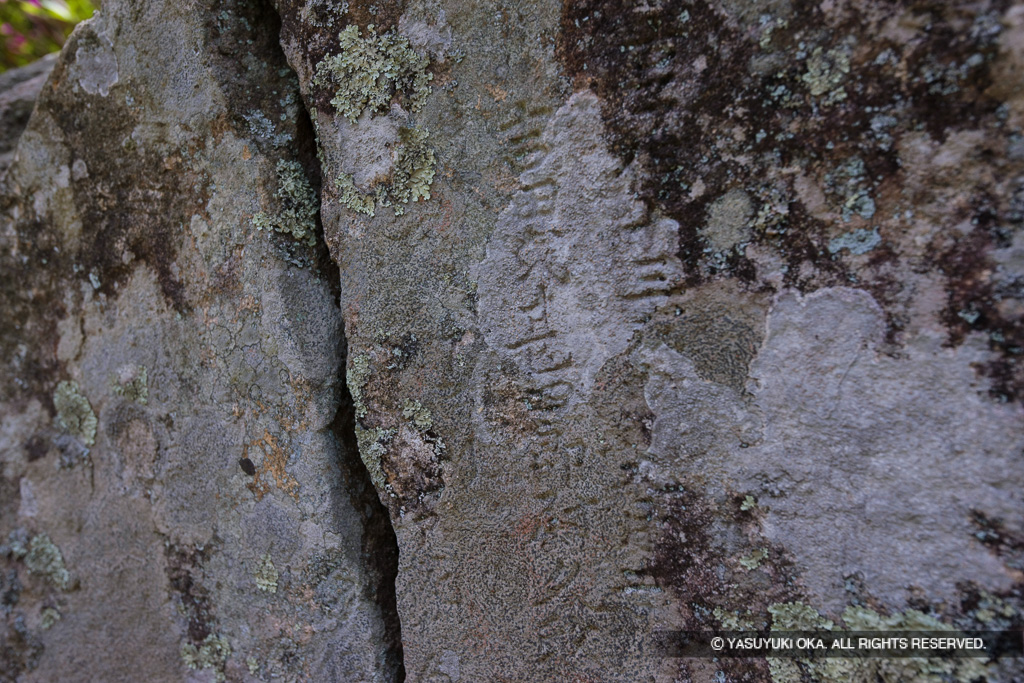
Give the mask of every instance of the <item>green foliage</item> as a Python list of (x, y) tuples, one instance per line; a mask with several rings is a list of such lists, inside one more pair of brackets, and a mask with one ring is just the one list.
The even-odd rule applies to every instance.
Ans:
[(59, 50), (76, 24), (92, 16), (94, 9), (91, 0), (0, 0), (0, 72), (29, 63), (49, 53)]

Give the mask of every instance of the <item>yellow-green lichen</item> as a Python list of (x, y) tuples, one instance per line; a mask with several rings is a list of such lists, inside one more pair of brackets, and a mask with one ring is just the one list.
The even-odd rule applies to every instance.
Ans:
[(435, 153), (427, 144), (429, 133), (424, 129), (414, 126), (400, 129), (399, 133), (401, 141), (394, 153), (393, 165), (389, 178), (380, 184), (365, 191), (358, 189), (351, 175), (342, 173), (335, 180), (339, 201), (352, 210), (373, 217), (378, 205), (392, 207), (395, 216), (404, 214), (404, 204), (430, 198), (430, 188), (435, 175)]
[(432, 416), (430, 411), (426, 408), (417, 400), (406, 399), (404, 403), (402, 413), (404, 418), (411, 421), (417, 429), (422, 431), (430, 429), (432, 425)]
[(269, 553), (263, 555), (257, 566), (254, 577), (257, 588), (265, 592), (276, 593), (278, 588), (279, 573), (275, 566)]
[(181, 646), (180, 653), (182, 659), (187, 666), (192, 669), (214, 669), (216, 681), (224, 681), (223, 667), (232, 650), (226, 638), (220, 635), (209, 634), (198, 647), (191, 643), (185, 643)]
[(113, 382), (113, 390), (115, 394), (144, 405), (148, 402), (148, 370), (143, 366), (126, 365), (119, 370)]
[(432, 75), (427, 72), (429, 58), (416, 52), (406, 38), (393, 31), (382, 34), (376, 32), (375, 26), (370, 24), (364, 37), (357, 25), (350, 25), (339, 34), (339, 52), (322, 60), (317, 66), (314, 84), (336, 91), (331, 103), (338, 112), (354, 123), (366, 109), (373, 114), (387, 111), (394, 96), (402, 92), (408, 99), (408, 108), (413, 112), (421, 108), (428, 94)]
[(298, 241), (314, 246), (316, 242), (316, 219), (319, 209), (317, 196), (309, 182), (302, 167), (298, 162), (282, 160), (277, 163), (277, 175), (278, 187), (274, 196), (279, 204), (278, 211), (272, 215), (262, 211), (253, 216), (252, 223), (258, 230), (273, 230), (290, 235)]
[(60, 551), (47, 534), (38, 534), (30, 540), (27, 553), (24, 558), (24, 563), (30, 573), (40, 576), (55, 586), (61, 589), (66, 589), (70, 580), (69, 574), (65, 566), (64, 560)]
[(64, 431), (82, 440), (87, 446), (94, 445), (97, 426), (97, 419), (88, 400), (80, 391), (77, 383), (73, 381), (61, 381), (54, 392), (53, 401), (57, 414), (56, 420), (59, 427)]

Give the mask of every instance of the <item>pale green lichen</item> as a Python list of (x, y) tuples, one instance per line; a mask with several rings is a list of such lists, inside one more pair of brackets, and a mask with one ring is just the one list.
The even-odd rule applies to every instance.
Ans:
[[(904, 658), (828, 659), (785, 659), (768, 657), (772, 680), (778, 683), (803, 680), (824, 683), (848, 681), (918, 681), (922, 682), (959, 681), (966, 682), (985, 678), (985, 666), (977, 659)], [(923, 612), (910, 610), (885, 616), (865, 607), (848, 607), (843, 614), (844, 629), (835, 629), (836, 636), (842, 636), (843, 630), (856, 631), (942, 631), (956, 633), (956, 629)], [(772, 631), (797, 630), (811, 631), (834, 630), (834, 623), (824, 618), (812, 607), (799, 603), (787, 603), (769, 606), (769, 611), (773, 617)]]
[(232, 650), (226, 638), (220, 635), (209, 634), (198, 647), (191, 643), (185, 643), (181, 646), (180, 653), (182, 659), (190, 669), (214, 669), (216, 681), (224, 681), (223, 667)]
[(417, 400), (406, 399), (404, 403), (402, 413), (404, 418), (411, 421), (417, 429), (424, 431), (430, 429), (432, 425), (432, 413)]
[(143, 366), (136, 366), (128, 365), (121, 368), (118, 372), (113, 383), (113, 390), (115, 394), (144, 405), (148, 402), (148, 370)]
[(761, 22), (763, 29), (759, 44), (762, 50), (766, 50), (770, 46), (774, 30), (788, 28), (788, 21), (784, 19), (777, 19), (773, 20), (769, 17), (762, 17)]
[(279, 573), (275, 566), (269, 553), (265, 553), (262, 557), (257, 566), (254, 577), (257, 588), (265, 592), (276, 593), (278, 588)]
[(48, 630), (54, 626), (61, 619), (61, 615), (59, 611), (52, 607), (45, 607), (41, 612), (41, 617), (40, 626), (42, 630)]
[(835, 623), (822, 617), (814, 607), (798, 602), (773, 604), (767, 608), (772, 617), (772, 630), (782, 631), (797, 630), (832, 630)]
[(748, 570), (753, 570), (760, 566), (761, 562), (769, 556), (765, 549), (758, 549), (739, 559), (739, 564)]
[(47, 534), (38, 534), (32, 538), (24, 558), (24, 563), (30, 573), (40, 576), (55, 586), (61, 589), (66, 589), (70, 580), (69, 574), (65, 566), (64, 560), (60, 551)]
[(80, 391), (77, 383), (73, 381), (61, 381), (54, 392), (53, 401), (57, 414), (56, 420), (59, 427), (64, 431), (82, 440), (87, 446), (94, 445), (97, 426), (97, 419), (88, 400)]
[(254, 675), (259, 671), (259, 664), (257, 659), (252, 656), (247, 656), (246, 661), (247, 667), (250, 673)]
[(378, 205), (392, 207), (396, 216), (404, 213), (404, 204), (430, 199), (430, 190), (435, 174), (435, 153), (426, 143), (430, 133), (416, 126), (399, 129), (401, 143), (395, 150), (392, 170), (387, 180), (365, 191), (358, 189), (351, 175), (342, 173), (335, 180), (339, 201), (352, 210), (373, 217)]
[(886, 616), (868, 608), (857, 606), (850, 606), (843, 612), (843, 622), (849, 630), (860, 631), (907, 630), (936, 631), (954, 631), (953, 627), (944, 624), (932, 616), (913, 609)]
[(317, 65), (314, 83), (322, 87), (336, 90), (331, 103), (340, 113), (354, 123), (365, 110), (373, 114), (387, 111), (394, 96), (402, 92), (408, 99), (409, 109), (414, 112), (421, 108), (429, 92), (429, 84), (433, 76), (427, 72), (429, 58), (416, 52), (407, 39), (393, 30), (380, 35), (371, 23), (363, 36), (358, 26), (349, 24), (339, 35), (339, 53), (325, 58)]
[[(841, 199), (842, 203), (840, 209), (843, 221), (848, 223), (856, 214), (865, 220), (870, 220), (875, 215), (876, 207), (874, 200), (871, 195), (872, 184), (865, 165), (861, 158), (855, 156), (849, 158), (825, 176), (826, 186), (828, 193)], [(868, 242), (868, 248), (873, 248), (877, 243), (870, 242), (875, 238), (870, 238)]]
[(816, 97), (828, 94), (823, 101), (827, 104), (832, 104), (846, 99), (847, 93), (841, 84), (850, 70), (849, 54), (842, 48), (833, 49), (826, 52), (820, 47), (816, 47), (807, 60), (807, 72), (802, 76), (802, 80), (806, 85), (811, 94)]
[(369, 356), (362, 354), (353, 356), (349, 365), (346, 376), (346, 382), (353, 400), (357, 419), (366, 416), (366, 409), (362, 399), (362, 388), (369, 379), (370, 375)]
[(355, 430), (360, 456), (370, 475), (372, 481), (378, 490), (383, 490), (387, 483), (382, 467), (381, 458), (386, 453), (389, 444), (396, 430), (379, 428), (364, 429), (357, 424)]
[(338, 192), (338, 198), (341, 203), (353, 210), (371, 217), (375, 216), (376, 195), (372, 193), (362, 193), (355, 184), (352, 175), (342, 173), (335, 180), (335, 186)]
[(396, 154), (392, 181), (389, 187), (387, 199), (393, 202), (398, 201), (404, 203), (430, 199), (430, 189), (435, 173), (435, 154), (427, 145), (428, 131), (417, 127), (410, 127), (399, 130), (402, 143)]
[(725, 610), (720, 607), (714, 607), (713, 614), (720, 623), (723, 629), (729, 631), (733, 631), (748, 630), (754, 628), (754, 622), (749, 613), (740, 614), (739, 612)]
[(750, 495), (746, 495), (740, 506), (740, 510), (745, 512), (757, 508), (757, 502), (755, 498)]
[(298, 241), (314, 246), (316, 242), (316, 219), (319, 209), (317, 195), (308, 180), (302, 167), (298, 162), (282, 160), (277, 163), (277, 175), (278, 187), (274, 196), (280, 205), (278, 211), (272, 215), (262, 211), (253, 216), (252, 223), (258, 230), (273, 230), (290, 235)]
[(1009, 623), (1015, 616), (1017, 612), (1013, 605), (1000, 598), (983, 590), (979, 593), (977, 605), (973, 613), (975, 619), (991, 628), (1009, 628)]

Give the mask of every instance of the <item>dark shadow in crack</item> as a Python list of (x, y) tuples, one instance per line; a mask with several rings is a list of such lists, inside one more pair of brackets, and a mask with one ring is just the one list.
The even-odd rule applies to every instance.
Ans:
[(339, 463), (352, 505), (359, 513), (363, 521), (362, 560), (373, 579), (369, 585), (372, 600), (379, 606), (385, 628), (384, 639), (387, 649), (385, 660), (385, 680), (401, 683), (405, 680), (402, 639), (395, 584), (398, 571), (399, 551), (396, 535), (387, 510), (381, 502), (365, 465), (360, 458), (355, 433), (355, 410), (352, 398), (342, 377), (343, 390), (337, 415), (331, 427), (340, 442)]

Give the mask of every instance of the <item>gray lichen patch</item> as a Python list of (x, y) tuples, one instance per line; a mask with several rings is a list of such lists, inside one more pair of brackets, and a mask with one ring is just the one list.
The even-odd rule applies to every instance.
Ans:
[(312, 246), (316, 245), (316, 220), (319, 210), (319, 201), (316, 193), (310, 184), (301, 165), (295, 161), (280, 160), (277, 165), (277, 174), (278, 188), (274, 195), (279, 204), (277, 212), (270, 214), (262, 211), (253, 216), (252, 223), (258, 230), (271, 230), (292, 235), (296, 240)]
[(727, 192), (710, 205), (705, 233), (709, 243), (716, 251), (727, 251), (751, 239), (750, 221), (753, 214), (753, 205), (747, 193), (741, 189), (736, 188)]
[(401, 141), (394, 153), (390, 175), (387, 180), (366, 191), (360, 190), (351, 175), (343, 173), (334, 181), (341, 203), (355, 211), (373, 217), (378, 205), (392, 207), (396, 216), (404, 214), (404, 204), (430, 198), (430, 188), (435, 175), (435, 153), (427, 144), (428, 132), (421, 128), (415, 126), (400, 129), (399, 133)]
[(66, 589), (70, 581), (70, 577), (65, 565), (63, 557), (59, 549), (51, 540), (47, 534), (38, 534), (31, 539), (24, 560), (25, 565), (31, 573), (42, 577), (58, 588)]
[(861, 255), (866, 253), (878, 246), (882, 241), (877, 228), (871, 230), (861, 229), (845, 234), (830, 240), (828, 247), (829, 253), (835, 254), (844, 249), (848, 250), (853, 254)]
[(261, 558), (254, 573), (254, 579), (257, 587), (262, 591), (272, 593), (276, 593), (278, 588), (279, 573), (269, 553), (265, 553)]
[(683, 309), (675, 319), (657, 326), (658, 336), (673, 349), (687, 356), (694, 364), (694, 369), (701, 379), (729, 386), (740, 392), (744, 391), (751, 363), (762, 340), (763, 332), (751, 325), (748, 317), (742, 311), (706, 305)]
[(97, 419), (87, 398), (81, 393), (77, 382), (71, 381), (63, 381), (58, 384), (53, 396), (54, 406), (57, 412), (56, 421), (59, 428), (68, 433), (82, 440), (87, 446), (94, 445), (97, 426)]
[(331, 103), (340, 113), (354, 123), (364, 111), (368, 110), (373, 115), (387, 110), (393, 97), (402, 92), (408, 99), (410, 111), (416, 111), (421, 108), (428, 93), (432, 75), (427, 72), (429, 58), (416, 52), (405, 37), (392, 30), (378, 35), (373, 24), (367, 26), (366, 35), (362, 35), (358, 26), (350, 25), (339, 34), (339, 53), (324, 59), (317, 66), (314, 84), (336, 91)]

